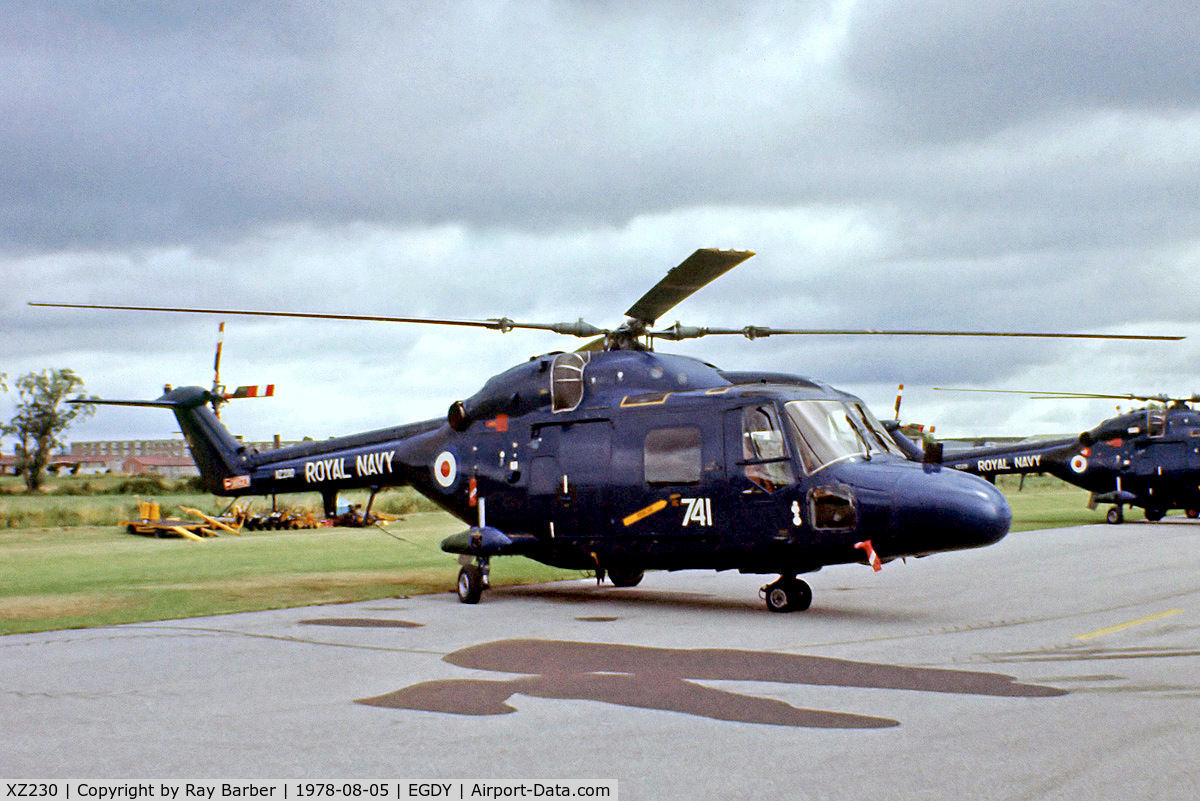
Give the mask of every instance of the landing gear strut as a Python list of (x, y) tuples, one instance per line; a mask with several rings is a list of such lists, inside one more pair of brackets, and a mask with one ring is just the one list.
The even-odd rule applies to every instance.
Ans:
[(489, 588), (489, 560), (485, 558), (478, 558), (475, 563), (465, 564), (460, 571), (456, 587), (459, 600), (466, 604), (475, 604), (479, 602), (483, 591)]
[(760, 597), (764, 598), (768, 610), (774, 612), (806, 611), (810, 606), (813, 596), (811, 588), (807, 583), (794, 577), (782, 576), (778, 580), (761, 588)]

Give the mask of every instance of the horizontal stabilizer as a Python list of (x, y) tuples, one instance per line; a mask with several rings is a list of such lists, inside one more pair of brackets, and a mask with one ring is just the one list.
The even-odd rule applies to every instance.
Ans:
[(199, 387), (185, 387), (166, 391), (161, 397), (153, 400), (123, 399), (75, 399), (68, 402), (78, 404), (83, 403), (101, 405), (151, 407), (175, 409), (182, 408), (193, 408), (208, 403), (213, 400), (213, 396), (209, 391)]

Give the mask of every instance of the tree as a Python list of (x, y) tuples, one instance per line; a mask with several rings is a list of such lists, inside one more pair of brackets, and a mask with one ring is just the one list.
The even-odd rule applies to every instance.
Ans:
[(32, 492), (40, 488), (44, 471), (53, 449), (61, 445), (60, 437), (74, 421), (91, 416), (95, 411), (95, 406), (87, 403), (65, 404), (71, 392), (77, 394), (69, 400), (86, 400), (83, 380), (70, 369), (48, 369), (38, 373), (29, 373), (13, 382), (19, 398), (15, 416), (9, 424), (0, 427), (4, 433), (15, 436), (18, 441), (15, 447), (16, 469), (24, 476), (27, 489)]

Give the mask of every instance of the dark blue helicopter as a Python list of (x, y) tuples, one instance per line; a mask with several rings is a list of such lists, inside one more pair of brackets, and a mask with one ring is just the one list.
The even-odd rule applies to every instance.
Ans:
[[(524, 327), (595, 339), (580, 350), (539, 355), (494, 377), (470, 398), (453, 403), (443, 418), (258, 453), (241, 446), (210, 409), (222, 399), (199, 387), (174, 388), (155, 401), (104, 401), (108, 403), (169, 408), (175, 413), (208, 489), (223, 497), (318, 491), (331, 515), (339, 491), (410, 485), (470, 526), (442, 543), (443, 550), (461, 556), (457, 592), (463, 603), (476, 603), (487, 586), (490, 559), (515, 554), (564, 568), (590, 570), (620, 586), (638, 585), (646, 569), (728, 569), (781, 576), (761, 590), (770, 611), (808, 609), (813, 591), (798, 575), (845, 562), (879, 565), (892, 559), (991, 545), (1007, 534), (1011, 515), (1003, 495), (985, 480), (943, 467), (910, 443), (905, 451), (860, 399), (821, 382), (788, 373), (726, 371), (692, 358), (653, 352), (654, 339), (678, 340), (713, 335), (840, 334), (998, 336), (988, 332), (892, 331), (674, 327), (651, 330), (661, 314), (750, 256), (751, 252), (698, 250), (628, 310), (626, 323), (610, 331), (584, 323), (520, 323), (504, 318), (481, 321), (223, 310), (33, 304), (94, 308), (417, 322), (480, 327), (506, 331)], [(1098, 334), (1020, 334), (1009, 335), (1106, 337)]]
[(1184, 509), (1189, 518), (1200, 517), (1200, 413), (1188, 405), (1200, 401), (1198, 394), (1187, 398), (1126, 394), (1122, 395), (1066, 392), (1036, 393), (1002, 390), (971, 390), (1025, 394), (1037, 399), (1114, 399), (1152, 403), (1146, 407), (1110, 418), (1076, 437), (946, 453), (945, 460), (949, 466), (992, 479), (999, 474), (1047, 473), (1090, 492), (1089, 509), (1101, 504), (1112, 504), (1106, 515), (1107, 523), (1123, 523), (1125, 506), (1143, 507), (1147, 521), (1160, 521), (1170, 509)]

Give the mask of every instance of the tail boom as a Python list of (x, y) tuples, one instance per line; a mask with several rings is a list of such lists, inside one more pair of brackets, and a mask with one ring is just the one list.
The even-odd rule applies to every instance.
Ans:
[(206, 490), (220, 496), (266, 495), (297, 492), (319, 492), (329, 500), (342, 490), (361, 488), (377, 489), (388, 486), (432, 484), (429, 465), (440, 448), (447, 426), (444, 418), (259, 452), (246, 447), (228, 431), (209, 406), (215, 396), (208, 390), (194, 386), (170, 390), (156, 400), (96, 400), (88, 402), (106, 405), (134, 406), (170, 409), (175, 415), (191, 451)]

